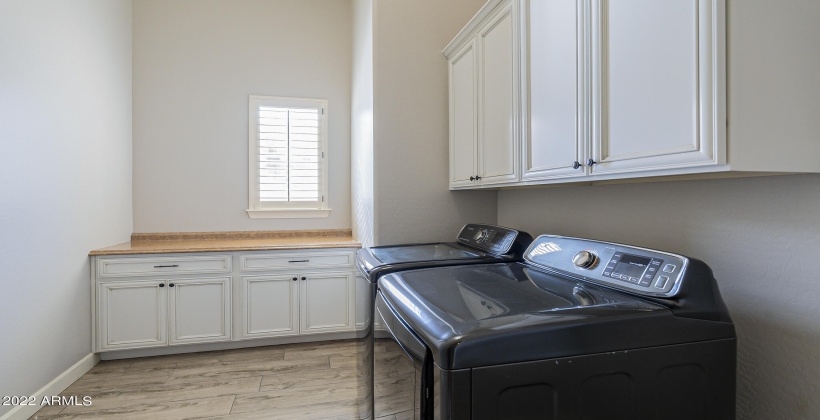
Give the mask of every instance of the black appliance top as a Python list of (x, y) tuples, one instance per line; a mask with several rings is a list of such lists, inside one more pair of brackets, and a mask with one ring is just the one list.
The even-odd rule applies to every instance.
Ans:
[(497, 226), (478, 224), (467, 224), (461, 230), (455, 242), (426, 243), (379, 246), (362, 249), (357, 252), (357, 264), (360, 270), (370, 281), (374, 281), (378, 276), (403, 269), (462, 264), (510, 261), (519, 261), (523, 259), (523, 254), (532, 241), (532, 237), (528, 233)]
[[(529, 247), (526, 263), (504, 263), (419, 269), (389, 274), (379, 279), (379, 291), (389, 307), (431, 349), (436, 363), (443, 369), (459, 369), (689, 342), (734, 337), (734, 329), (707, 266), (696, 260), (686, 258), (686, 267), (677, 272), (682, 277), (675, 279), (674, 296), (660, 296), (654, 290), (643, 294), (619, 286), (618, 281), (632, 284), (630, 278), (641, 278), (657, 257), (670, 262), (669, 254), (612, 244), (542, 235)], [(571, 266), (578, 269), (578, 273), (553, 255), (572, 248)], [(584, 269), (589, 257), (572, 247), (583, 244), (582, 250), (594, 251), (598, 262)], [(584, 276), (599, 271), (601, 278)], [(652, 278), (653, 288), (659, 274)], [(612, 255), (603, 253), (608, 248)]]

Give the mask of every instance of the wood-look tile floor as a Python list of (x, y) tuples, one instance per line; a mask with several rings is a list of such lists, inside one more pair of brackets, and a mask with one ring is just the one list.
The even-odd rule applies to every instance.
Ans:
[[(361, 354), (362, 342), (354, 340), (307, 343), (108, 361), (102, 361), (64, 391), (61, 396), (77, 396), (79, 404), (64, 406), (47, 406), (39, 410), (31, 419), (326, 419), (357, 419), (365, 413), (368, 390)], [(91, 406), (81, 406), (84, 396), (91, 397)]]

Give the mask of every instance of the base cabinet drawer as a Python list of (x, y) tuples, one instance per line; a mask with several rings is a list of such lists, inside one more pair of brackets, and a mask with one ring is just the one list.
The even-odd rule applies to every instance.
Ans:
[(301, 270), (326, 269), (336, 268), (353, 267), (355, 259), (355, 252), (351, 251), (329, 251), (327, 252), (302, 252), (296, 253), (292, 252), (247, 254), (240, 257), (241, 271)]
[(136, 257), (124, 258), (101, 258), (97, 260), (97, 277), (102, 278), (133, 276), (164, 276), (182, 274), (230, 273), (232, 269), (231, 255), (215, 255), (213, 256)]

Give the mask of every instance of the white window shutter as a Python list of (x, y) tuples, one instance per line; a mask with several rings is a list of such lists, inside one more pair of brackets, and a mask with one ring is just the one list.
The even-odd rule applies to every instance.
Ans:
[(326, 100), (251, 96), (250, 105), (250, 140), (249, 144), (251, 157), (250, 192), (250, 208), (258, 210), (269, 209), (326, 209), (326, 125), (327, 117), (325, 113)]

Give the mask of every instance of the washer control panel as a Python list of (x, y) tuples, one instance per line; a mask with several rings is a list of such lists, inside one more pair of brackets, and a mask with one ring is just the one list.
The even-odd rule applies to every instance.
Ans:
[(486, 252), (499, 255), (505, 254), (509, 251), (518, 235), (517, 231), (496, 226), (475, 224), (467, 224), (461, 231), (458, 236), (458, 242), (472, 247), (480, 249)]
[(592, 282), (649, 296), (672, 297), (676, 294), (680, 287), (688, 261), (684, 256), (653, 250), (613, 243), (550, 235), (541, 235), (531, 244), (525, 255), (526, 260), (540, 267), (586, 281)]

